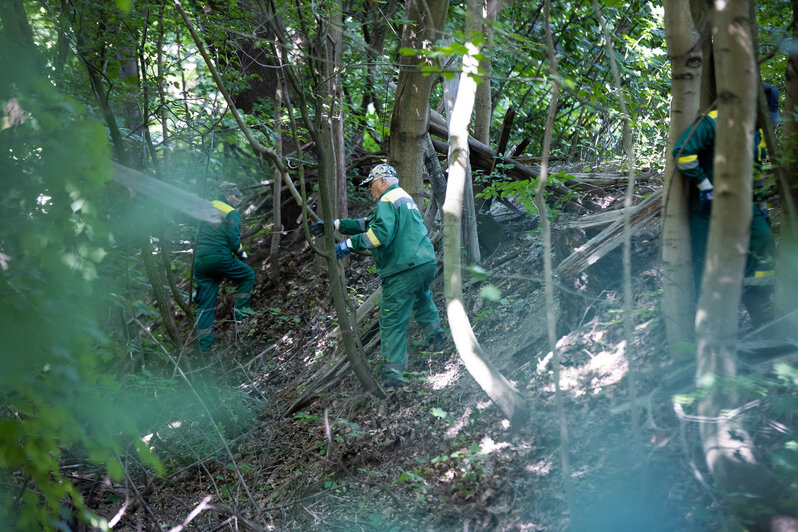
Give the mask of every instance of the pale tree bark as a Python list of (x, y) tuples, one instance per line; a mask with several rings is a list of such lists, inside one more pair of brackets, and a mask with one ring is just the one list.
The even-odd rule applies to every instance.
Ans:
[[(698, 403), (698, 414), (705, 421), (700, 424), (701, 439), (707, 465), (721, 492), (734, 497), (746, 494), (761, 498), (765, 503), (777, 501), (779, 489), (772, 474), (756, 460), (753, 442), (733, 409), (739, 400), (732, 381), (736, 376), (736, 337), (738, 329), (737, 309), (740, 303), (752, 212), (753, 138), (758, 77), (752, 41), (748, 2), (716, 0), (713, 15), (714, 46), (719, 93), (714, 165), (714, 198), (702, 285), (696, 317), (697, 359), (697, 382), (700, 391), (706, 394)], [(765, 523), (770, 519), (764, 513), (759, 519)]]
[[(388, 163), (396, 168), (400, 182), (400, 186), (407, 191), (419, 206), (423, 205), (423, 164), (424, 142), (428, 129), (429, 99), (436, 77), (422, 72), (421, 67), (432, 65), (431, 61), (415, 56), (401, 56), (399, 60), (400, 69), (394, 106), (391, 117)], [(407, 0), (405, 8), (405, 16), (413, 22), (404, 26), (400, 47), (418, 50), (430, 50), (441, 35), (448, 7), (448, 0)]]
[(554, 281), (552, 263), (551, 227), (545, 197), (548, 169), (548, 161), (559, 96), (559, 80), (558, 63), (554, 48), (550, 24), (551, 0), (545, 0), (544, 5), (544, 31), (551, 75), (552, 94), (547, 117), (540, 173), (535, 191), (535, 201), (539, 212), (544, 242), (544, 268), (547, 333), (554, 366), (553, 376), (555, 392), (555, 402), (560, 431), (560, 452), (563, 484), (565, 488), (570, 513), (573, 515), (575, 509), (573, 487), (570, 481), (570, 451), (568, 426), (563, 395), (560, 384), (560, 375), (561, 363), (559, 351), (557, 347), (556, 320), (554, 298)]
[(460, 85), (449, 128), (449, 178), (443, 210), (444, 222), (444, 271), (448, 321), (457, 350), (468, 371), (516, 429), (530, 424), (530, 410), (525, 400), (487, 359), (474, 334), (463, 304), (462, 285), (462, 272), (460, 255), (461, 239), (461, 215), (468, 160), (468, 127), (473, 107), (476, 83), (473, 76), (477, 71), (477, 60), (473, 57), (479, 50), (470, 42), (466, 42), (469, 54), (464, 57)]
[[(466, 159), (466, 173), (463, 197), (462, 230), (462, 240), (464, 244), (467, 264), (475, 264), (481, 260), (476, 223), (476, 215), (473, 188), (472, 170), (470, 160)], [(443, 85), (444, 101), (446, 111), (445, 116), (448, 128), (451, 127), (452, 116), (460, 84), (465, 75), (461, 74), (445, 81)], [(459, 58), (452, 58), (449, 63), (451, 68), (456, 68), (460, 63)], [(478, 0), (468, 0), (469, 6), (478, 5)]]
[(693, 23), (689, 0), (664, 0), (665, 31), (671, 67), (672, 99), (664, 184), (662, 252), (663, 276), (663, 303), (667, 336), (671, 352), (676, 356), (680, 346), (687, 342), (692, 342), (694, 335), (694, 301), (692, 263), (689, 236), (687, 183), (676, 167), (675, 160), (669, 153), (679, 137), (695, 119), (699, 112), (703, 58), (701, 37)]

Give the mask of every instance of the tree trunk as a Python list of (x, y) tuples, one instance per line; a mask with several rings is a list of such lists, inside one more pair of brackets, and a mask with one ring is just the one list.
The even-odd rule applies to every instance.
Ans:
[(771, 474), (756, 461), (752, 440), (736, 416), (725, 413), (736, 405), (738, 398), (732, 381), (736, 376), (736, 338), (738, 327), (737, 310), (740, 304), (743, 274), (749, 237), (752, 207), (753, 139), (757, 77), (750, 30), (748, 1), (728, 2), (716, 0), (714, 14), (715, 54), (718, 77), (719, 99), (714, 163), (715, 191), (701, 292), (696, 319), (697, 355), (697, 383), (707, 394), (698, 404), (698, 412), (706, 421), (699, 426), (707, 466), (722, 492), (729, 494), (745, 494), (762, 497), (764, 501), (775, 500), (777, 489)]
[(325, 88), (327, 104), (322, 109), (328, 115), (325, 120), (326, 125), (319, 132), (323, 144), (329, 151), (327, 174), (330, 178), (328, 184), (330, 196), (333, 201), (333, 219), (347, 217), (347, 199), (343, 128), (343, 94), (341, 79), (343, 25), (341, 0), (335, 0), (327, 5), (327, 17), (323, 26), (323, 41), (319, 47), (325, 49), (323, 85)]
[[(780, 230), (781, 236), (777, 259), (777, 272), (776, 307), (781, 315), (790, 315), (783, 325), (783, 329), (792, 333), (798, 326), (798, 316), (791, 314), (798, 306), (794, 296), (798, 291), (798, 216), (784, 208), (791, 201), (792, 205), (798, 205), (798, 163), (793, 155), (798, 153), (798, 120), (795, 115), (798, 111), (798, 52), (791, 46), (785, 73), (785, 91), (784, 110), (781, 114), (784, 138), (784, 154), (793, 154), (792, 158), (787, 159), (783, 170), (787, 186), (778, 186), (782, 205)], [(792, 0), (793, 11), (792, 30), (793, 42), (798, 42), (798, 0)]]
[[(473, 188), (472, 169), (469, 156), (466, 160), (466, 172), (463, 196), (462, 231), (462, 240), (465, 244), (466, 260), (468, 264), (475, 264), (481, 260), (476, 223), (476, 215)], [(444, 100), (446, 111), (447, 128), (451, 131), (452, 116), (460, 85), (465, 75), (461, 74), (460, 76), (449, 79), (444, 82)], [(455, 58), (450, 62), (455, 65), (459, 65), (459, 58)], [(469, 0), (469, 6), (475, 3), (475, 0)], [(469, 12), (474, 11), (473, 6)], [(449, 140), (451, 144), (451, 136)]]
[(663, 270), (663, 302), (667, 335), (671, 351), (675, 355), (679, 346), (693, 341), (694, 327), (694, 304), (692, 262), (689, 235), (687, 190), (687, 184), (679, 171), (670, 152), (679, 136), (689, 127), (699, 112), (702, 69), (701, 38), (693, 24), (689, 9), (689, 0), (666, 0), (664, 4), (665, 14), (665, 30), (672, 72), (672, 103), (664, 183), (662, 254)]
[[(275, 169), (274, 176), (272, 212), (273, 223), (270, 247), (269, 261), (270, 265), (270, 278), (273, 283), (277, 284), (280, 279), (280, 255), (279, 250), (282, 232), (282, 210), (281, 199), (282, 181), (279, 177), (278, 169)], [(275, 93), (274, 106), (274, 126), (277, 133), (275, 137), (275, 151), (278, 156), (282, 157), (282, 130), (281, 126), (282, 114), (282, 103), (283, 89), (282, 84), (278, 80)]]
[(544, 11), (545, 38), (551, 73), (552, 96), (547, 115), (547, 120), (544, 132), (540, 177), (536, 185), (535, 200), (540, 216), (544, 242), (544, 265), (547, 336), (552, 354), (554, 370), (553, 375), (555, 394), (555, 404), (560, 432), (560, 452), (563, 482), (566, 493), (569, 512), (574, 513), (574, 499), (572, 483), (570, 481), (569, 434), (564, 399), (560, 384), (561, 359), (557, 345), (556, 326), (557, 317), (554, 302), (554, 280), (552, 266), (551, 228), (545, 198), (545, 189), (547, 184), (548, 160), (557, 110), (559, 91), (559, 77), (558, 64), (552, 37), (550, 20), (551, 0), (544, 0)]
[(167, 336), (174, 346), (180, 346), (182, 341), (175, 322), (172, 310), (172, 304), (166, 293), (164, 286), (164, 281), (161, 273), (152, 257), (153, 253), (149, 242), (144, 242), (141, 247), (142, 259), (147, 277), (153, 290), (153, 292), (162, 321), (166, 330)]
[[(400, 186), (407, 191), (419, 206), (423, 205), (423, 164), (424, 138), (428, 131), (429, 99), (436, 77), (423, 73), (421, 67), (433, 64), (417, 56), (402, 56), (399, 60), (400, 69), (395, 102), (391, 118), (389, 152), (388, 162), (396, 168), (400, 182)], [(404, 26), (401, 47), (417, 50), (429, 49), (440, 38), (447, 12), (448, 0), (407, 0), (404, 16), (413, 22)]]
[(462, 199), (466, 180), (466, 170), (468, 163), (468, 125), (474, 101), (475, 83), (473, 76), (476, 72), (477, 60), (472, 56), (477, 53), (477, 49), (470, 41), (467, 45), (470, 55), (464, 56), (460, 87), (450, 122), (449, 178), (444, 206), (444, 266), (448, 321), (457, 350), (468, 371), (491, 399), (509, 419), (515, 429), (530, 423), (530, 410), (524, 399), (510, 384), (507, 380), (486, 358), (474, 334), (463, 304), (462, 289), (462, 272), (460, 256)]
[(479, 66), (483, 76), (477, 86), (475, 100), (473, 136), (485, 145), (490, 145), (490, 128), (492, 119), (491, 82), (491, 73), (492, 67), (490, 51), (494, 44), (494, 34), (493, 27), (500, 9), (501, 0), (482, 0), (473, 4), (478, 10), (471, 15), (476, 24), (475, 30), (480, 31), (485, 41), (483, 48), (483, 56), (480, 60)]

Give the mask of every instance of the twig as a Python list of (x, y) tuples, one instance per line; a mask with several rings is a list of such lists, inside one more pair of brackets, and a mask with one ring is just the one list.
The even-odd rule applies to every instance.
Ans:
[(205, 509), (210, 507), (209, 504), (212, 498), (211, 496), (206, 496), (189, 514), (186, 518), (181, 524), (170, 529), (170, 532), (180, 532), (200, 513)]

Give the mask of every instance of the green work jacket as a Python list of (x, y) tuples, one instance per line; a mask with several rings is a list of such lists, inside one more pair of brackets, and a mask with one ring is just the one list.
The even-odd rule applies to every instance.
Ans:
[(340, 219), (338, 229), (342, 234), (351, 235), (352, 248), (356, 251), (371, 250), (381, 279), (422, 264), (435, 261), (435, 252), (416, 204), (407, 192), (394, 184), (379, 197), (371, 214), (363, 219)]
[[(684, 131), (674, 146), (672, 153), (675, 158), (679, 169), (685, 178), (695, 186), (690, 187), (690, 203), (694, 206), (698, 201), (698, 192), (697, 185), (706, 178), (713, 183), (713, 164), (716, 130), (717, 110), (713, 110), (698, 119), (697, 123)], [(753, 176), (756, 202), (763, 200), (762, 195), (764, 183), (762, 176), (762, 162), (766, 153), (762, 132), (758, 130), (755, 134), (754, 145), (754, 169)]]
[(201, 226), (197, 243), (197, 255), (228, 250), (233, 253), (240, 253), (243, 249), (240, 239), (240, 229), (241, 221), (238, 213), (233, 207), (221, 201), (217, 200), (212, 202), (214, 207), (218, 209), (226, 215), (222, 222), (218, 224), (211, 224), (205, 223)]

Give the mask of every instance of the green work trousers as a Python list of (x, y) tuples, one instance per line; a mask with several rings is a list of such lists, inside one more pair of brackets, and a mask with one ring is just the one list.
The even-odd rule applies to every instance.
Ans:
[[(767, 222), (763, 212), (754, 204), (751, 226), (750, 239), (744, 274), (746, 278), (759, 279), (774, 276), (773, 261), (775, 254), (775, 242), (773, 234)], [(694, 276), (695, 298), (699, 297), (709, 231), (709, 216), (698, 212), (698, 208), (690, 212), (690, 231)], [(742, 303), (746, 308), (753, 324), (757, 326), (771, 318), (770, 301), (773, 290), (773, 284), (763, 285), (745, 286), (742, 296)]]
[(197, 304), (196, 319), (196, 328), (201, 350), (209, 350), (214, 340), (215, 305), (216, 306), (219, 284), (226, 278), (231, 280), (235, 286), (235, 309), (250, 308), (251, 292), (254, 285), (254, 272), (252, 268), (242, 261), (232, 255), (230, 249), (219, 249), (198, 255), (195, 264), (195, 276), (197, 288), (196, 300)]
[(441, 331), (440, 317), (437, 308), (432, 300), (429, 288), (434, 276), (435, 262), (428, 262), (382, 279), (382, 299), (380, 305), (380, 321), (381, 349), (384, 361), (383, 378), (395, 378), (395, 372), (403, 372), (407, 370), (408, 361), (407, 344), (407, 333), (410, 320), (413, 314), (427, 340), (434, 334)]

